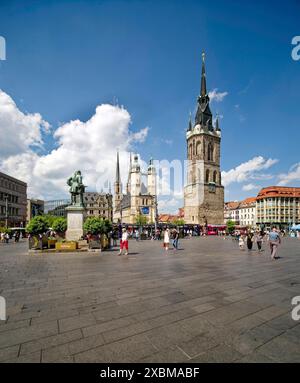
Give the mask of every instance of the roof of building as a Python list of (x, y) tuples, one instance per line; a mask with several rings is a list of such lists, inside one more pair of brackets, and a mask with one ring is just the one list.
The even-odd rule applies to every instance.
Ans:
[(260, 191), (257, 196), (258, 201), (259, 200), (264, 198), (277, 197), (300, 197), (300, 187), (293, 187), (273, 186), (268, 186), (270, 187), (262, 188)]
[(240, 202), (240, 207), (247, 207), (253, 205), (255, 205), (256, 201), (256, 197), (249, 197), (244, 200)]
[(160, 214), (158, 217), (158, 221), (162, 223), (169, 223), (175, 220), (176, 219), (178, 219), (178, 216), (177, 215), (167, 214)]
[(238, 208), (240, 204), (240, 202), (238, 201), (228, 201), (230, 202), (225, 202), (225, 208), (233, 210)]

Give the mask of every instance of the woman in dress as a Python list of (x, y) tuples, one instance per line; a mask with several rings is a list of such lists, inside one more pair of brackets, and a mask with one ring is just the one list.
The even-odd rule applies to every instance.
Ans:
[(167, 228), (164, 233), (164, 247), (167, 252), (169, 248), (170, 236), (170, 232), (168, 228)]

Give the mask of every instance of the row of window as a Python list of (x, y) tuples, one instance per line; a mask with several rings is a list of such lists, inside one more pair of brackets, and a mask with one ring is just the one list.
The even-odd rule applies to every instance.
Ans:
[(0, 178), (0, 187), (3, 187), (10, 190), (15, 191), (22, 193), (26, 193), (26, 187), (22, 186), (24, 185), (19, 185), (16, 183), (8, 180), (4, 178)]
[(6, 196), (9, 198), (7, 198), (9, 203), (18, 203), (19, 197), (14, 195), (1, 192), (0, 193), (0, 201), (6, 201)]
[[(195, 140), (193, 140), (193, 142), (189, 144), (188, 156), (190, 160), (191, 159), (196, 155), (198, 156), (201, 154), (202, 150), (202, 146), (200, 141), (195, 142)], [(215, 149), (213, 144), (211, 143), (207, 143), (207, 149), (205, 144), (203, 144), (203, 158), (209, 161), (214, 161), (215, 159)]]
[[(206, 169), (205, 176), (205, 183), (213, 182), (216, 184), (222, 185), (221, 184), (221, 173), (216, 171), (216, 170), (212, 172), (211, 173), (209, 169)], [(190, 171), (190, 176), (189, 178), (191, 183), (195, 183), (197, 181), (196, 178), (195, 174), (193, 174), (193, 171)], [(201, 174), (199, 169), (198, 171), (198, 181), (202, 180), (201, 179)]]
[[(12, 207), (8, 207), (8, 216), (18, 216), (19, 214), (19, 208)], [(6, 214), (6, 208), (5, 206), (1, 206), (0, 211), (2, 216), (5, 216)]]

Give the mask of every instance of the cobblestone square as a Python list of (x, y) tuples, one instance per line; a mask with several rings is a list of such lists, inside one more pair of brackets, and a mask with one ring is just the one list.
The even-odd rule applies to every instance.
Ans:
[(292, 319), (292, 297), (300, 295), (300, 240), (285, 237), (279, 251), (280, 259), (271, 261), (266, 243), (261, 254), (256, 251), (240, 251), (235, 241), (218, 237), (201, 237), (181, 240), (178, 251), (170, 250), (167, 254), (159, 241), (129, 241), (130, 255), (119, 257), (117, 249), (100, 253), (61, 253), (28, 255), (27, 242), (0, 244), (0, 295), (6, 298), (8, 320), (0, 322), (0, 361), (7, 362), (300, 362), (300, 322)]

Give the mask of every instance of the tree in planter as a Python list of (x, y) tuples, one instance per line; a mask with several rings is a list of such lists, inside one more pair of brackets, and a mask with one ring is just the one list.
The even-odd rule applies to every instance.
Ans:
[(85, 221), (83, 227), (85, 231), (86, 232), (92, 236), (92, 238), (90, 238), (89, 245), (92, 248), (101, 248), (101, 234), (103, 234), (105, 229), (105, 223), (103, 219), (99, 217), (88, 217)]
[(43, 216), (34, 216), (30, 221), (26, 227), (26, 232), (30, 234), (32, 241), (29, 241), (29, 244), (30, 248), (38, 248), (42, 249), (43, 247), (47, 247), (47, 245), (43, 238), (42, 240), (39, 236), (46, 232), (47, 232), (49, 228), (49, 223), (47, 219)]
[(66, 218), (62, 217), (59, 217), (54, 220), (51, 227), (60, 237), (63, 237), (65, 232), (66, 232), (67, 228), (67, 222)]
[(27, 232), (32, 235), (37, 235), (42, 234), (48, 230), (49, 228), (49, 223), (45, 216), (36, 216), (32, 218), (26, 227), (26, 232)]
[(99, 217), (88, 217), (85, 221), (83, 227), (84, 229), (87, 233), (92, 235), (95, 236), (103, 233), (104, 231), (105, 224), (103, 219)]

